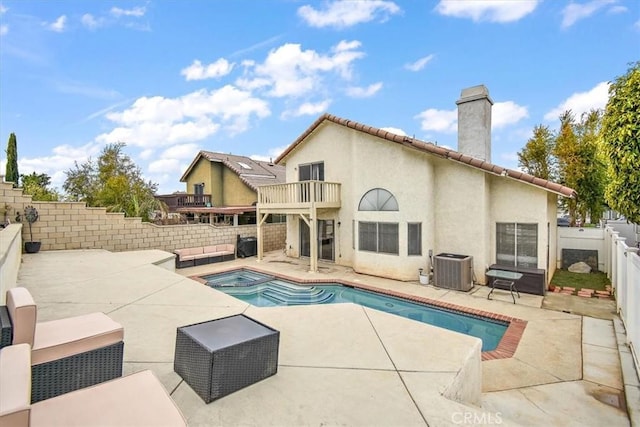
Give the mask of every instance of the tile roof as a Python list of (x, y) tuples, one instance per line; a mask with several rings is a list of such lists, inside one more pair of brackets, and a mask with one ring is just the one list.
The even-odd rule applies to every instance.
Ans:
[(459, 163), (479, 169), (485, 172), (506, 177), (541, 188), (568, 198), (578, 197), (576, 191), (568, 187), (515, 170), (502, 167), (483, 160), (472, 157), (453, 150), (407, 136), (400, 135), (333, 115), (326, 113), (321, 116), (306, 130), (275, 160), (279, 164), (324, 122), (327, 121), (381, 138), (385, 140), (424, 152)]
[(223, 164), (239, 176), (242, 181), (253, 190), (257, 192), (257, 187), (263, 185), (280, 184), (285, 183), (286, 169), (283, 165), (279, 165), (272, 162), (268, 162), (255, 160), (245, 156), (206, 151), (201, 150), (189, 166), (180, 179), (181, 182), (185, 182), (187, 177), (200, 158), (204, 158), (212, 162), (219, 162)]

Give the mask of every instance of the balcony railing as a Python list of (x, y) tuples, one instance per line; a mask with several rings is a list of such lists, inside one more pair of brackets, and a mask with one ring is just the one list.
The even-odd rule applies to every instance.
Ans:
[(211, 199), (211, 195), (207, 194), (172, 194), (170, 195), (166, 195), (156, 196), (156, 198), (163, 201), (167, 206), (170, 212), (174, 212), (177, 208), (190, 207), (207, 207), (212, 206)]
[(302, 181), (291, 183), (263, 186), (258, 187), (258, 206), (262, 209), (293, 209), (310, 208), (314, 206), (317, 208), (337, 208), (341, 207), (341, 184), (322, 181)]

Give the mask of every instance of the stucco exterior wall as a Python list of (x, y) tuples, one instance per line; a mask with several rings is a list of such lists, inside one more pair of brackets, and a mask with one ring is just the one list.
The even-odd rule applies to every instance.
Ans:
[(549, 225), (549, 235), (548, 239), (549, 249), (549, 257), (547, 269), (547, 284), (550, 283), (557, 267), (557, 261), (554, 255), (557, 253), (558, 241), (557, 212), (558, 196), (552, 193), (547, 193), (547, 221)]
[(257, 201), (257, 192), (248, 187), (244, 182), (242, 182), (237, 174), (221, 164), (219, 165), (222, 169), (222, 182), (219, 188), (222, 188), (222, 203), (226, 206), (247, 206)]
[[(324, 122), (286, 158), (287, 182), (298, 182), (298, 165), (324, 161), (325, 181), (341, 183), (342, 208), (320, 212), (319, 219), (332, 219), (336, 221), (335, 263), (351, 267), (357, 272), (404, 280), (417, 280), (418, 269), (428, 267), (428, 250), (432, 250), (434, 255), (444, 252), (473, 256), (476, 280), (481, 284), (485, 282), (484, 270), (496, 261), (496, 222), (538, 223), (538, 268), (547, 269), (547, 253), (555, 254), (555, 234), (556, 196), (545, 191), (504, 177), (491, 175), (479, 170), (409, 148), (342, 126)], [(399, 224), (399, 255), (358, 251), (358, 221), (391, 222)], [(359, 212), (358, 206), (363, 194), (374, 188), (384, 188), (394, 195), (399, 205), (398, 212)], [(288, 215), (287, 242), (287, 254), (296, 257), (300, 255), (299, 215)], [(422, 256), (408, 256), (408, 223), (422, 223)]]
[(552, 251), (552, 244), (555, 248), (556, 214), (557, 209), (555, 204), (556, 196), (545, 191), (529, 185), (521, 184), (511, 179), (495, 176), (490, 178), (492, 183), (491, 189), (492, 199), (491, 205), (492, 229), (491, 235), (492, 243), (491, 263), (495, 263), (496, 231), (496, 223), (506, 222), (529, 223), (538, 223), (538, 246), (537, 250), (538, 268), (548, 269), (547, 263), (552, 264), (555, 251)]
[[(287, 159), (287, 182), (298, 181), (298, 165), (313, 162), (324, 161), (325, 181), (341, 183), (342, 209), (320, 212), (319, 219), (335, 219), (336, 225), (335, 263), (350, 266), (357, 272), (407, 280), (417, 280), (418, 268), (427, 268), (427, 250), (433, 246), (435, 221), (427, 206), (434, 206), (433, 166), (427, 155), (416, 150), (394, 145), (374, 137), (340, 126), (322, 125), (299, 150), (294, 151)], [(358, 221), (393, 222), (399, 225), (399, 255), (358, 251)], [(376, 188), (383, 188), (394, 194), (399, 206), (399, 212), (358, 212), (358, 204), (366, 192)], [(408, 222), (422, 222), (422, 256), (408, 256)], [(289, 220), (287, 242), (289, 256), (299, 256), (299, 230), (297, 216), (290, 216), (294, 221)]]
[(490, 238), (489, 233), (490, 227), (488, 214), (490, 201), (487, 197), (489, 190), (486, 174), (478, 170), (467, 167), (448, 161), (438, 159), (436, 171), (435, 190), (436, 194), (435, 205), (430, 212), (436, 218), (434, 256), (441, 252), (473, 256), (474, 273), (479, 281), (483, 277), (484, 268), (488, 261), (487, 244)]
[[(216, 165), (212, 165), (208, 160), (201, 158), (194, 166), (191, 172), (187, 178), (186, 187), (186, 193), (193, 193), (195, 184), (201, 183), (205, 182), (205, 193), (209, 194), (212, 189), (217, 188), (213, 185), (217, 184), (216, 169)], [(211, 194), (215, 196), (215, 192)]]

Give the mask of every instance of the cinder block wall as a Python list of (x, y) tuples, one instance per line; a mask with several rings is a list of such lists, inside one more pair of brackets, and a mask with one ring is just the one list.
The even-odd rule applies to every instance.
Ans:
[[(208, 224), (158, 225), (142, 222), (140, 218), (125, 218), (123, 213), (108, 213), (105, 208), (86, 207), (85, 203), (71, 202), (48, 202), (32, 201), (31, 196), (22, 194), (22, 189), (13, 189), (11, 183), (0, 182), (0, 207), (7, 205), (11, 207), (7, 215), (11, 223), (15, 222), (16, 211), (23, 213), (25, 206), (32, 205), (39, 211), (39, 220), (32, 225), (33, 240), (42, 242), (41, 250), (103, 249), (115, 252), (146, 249), (158, 249), (171, 252), (175, 249), (188, 247), (227, 243), (235, 243), (238, 234), (242, 237), (256, 236), (258, 228), (254, 225), (234, 226), (216, 226)], [(282, 224), (265, 224), (263, 228), (264, 251), (285, 249), (286, 225)], [(30, 241), (29, 226), (23, 219), (22, 241)]]

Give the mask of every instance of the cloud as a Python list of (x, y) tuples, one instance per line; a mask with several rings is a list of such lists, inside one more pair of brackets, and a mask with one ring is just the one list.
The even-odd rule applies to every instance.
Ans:
[(529, 116), (527, 108), (516, 104), (512, 101), (508, 101), (504, 102), (498, 102), (493, 105), (492, 110), (492, 129), (499, 129), (509, 125), (512, 125)]
[(178, 172), (179, 175), (181, 171), (181, 164), (178, 159), (170, 158), (160, 158), (149, 163), (147, 170), (153, 174), (163, 174), (173, 172)]
[[(445, 133), (453, 133), (457, 131), (457, 123), (458, 113), (457, 109), (447, 110), (427, 109), (414, 117), (421, 120), (421, 129), (425, 131), (429, 131)], [(529, 116), (527, 108), (519, 105), (512, 101), (496, 102), (492, 108), (492, 129), (500, 129), (512, 125)]]
[(116, 17), (120, 17), (124, 16), (131, 17), (141, 17), (145, 15), (146, 9), (145, 7), (137, 7), (130, 9), (122, 9), (117, 7), (113, 7), (110, 11), (110, 14)]
[(371, 0), (338, 0), (327, 3), (325, 9), (317, 10), (309, 5), (302, 6), (298, 10), (298, 14), (309, 26), (320, 28), (326, 27), (345, 28), (377, 19), (381, 22), (388, 20), (390, 16), (401, 12), (401, 8), (393, 2), (389, 1)]
[(365, 87), (351, 87), (347, 88), (346, 92), (348, 96), (355, 98), (367, 98), (372, 96), (376, 94), (383, 86), (383, 82), (378, 82)]
[(4, 14), (5, 13), (9, 10), (8, 8), (1, 4), (0, 5), (0, 15)]
[(571, 3), (564, 8), (562, 12), (563, 19), (561, 25), (562, 28), (568, 28), (580, 20), (587, 18), (607, 5), (616, 3), (618, 0), (593, 0), (584, 4)]
[(138, 98), (131, 106), (123, 111), (107, 113), (105, 117), (116, 126), (112, 131), (97, 136), (96, 141), (103, 143), (111, 143), (119, 141), (144, 148), (149, 148), (200, 141), (216, 133), (222, 129), (231, 135), (248, 130), (251, 117), (265, 118), (271, 114), (267, 102), (254, 96), (249, 92), (228, 85), (216, 90), (208, 91), (204, 89), (175, 98), (167, 98), (159, 96)]
[(113, 25), (121, 25), (128, 28), (143, 31), (147, 31), (150, 29), (148, 24), (141, 24), (138, 19), (143, 17), (146, 12), (146, 7), (137, 7), (130, 9), (124, 9), (116, 7), (112, 7), (108, 13), (103, 14), (100, 16), (95, 16), (89, 13), (84, 13), (80, 19), (81, 24), (86, 28), (91, 30), (95, 30), (99, 28), (107, 27)]
[(567, 110), (571, 110), (578, 118), (583, 113), (590, 111), (592, 109), (603, 109), (608, 101), (609, 93), (608, 95), (609, 86), (608, 82), (600, 82), (593, 88), (586, 92), (579, 92), (573, 94), (559, 105), (545, 114), (544, 116), (544, 120), (549, 121), (553, 121), (557, 120), (561, 114)]
[(636, 30), (640, 30), (640, 19), (634, 23), (634, 27)]
[(520, 0), (516, 1), (494, 0), (441, 0), (434, 10), (442, 15), (460, 18), (469, 18), (476, 22), (480, 22), (484, 21), (502, 23), (517, 21), (534, 11), (541, 0)]
[(457, 131), (457, 110), (448, 110), (428, 109), (413, 117), (421, 120), (421, 129), (425, 131), (432, 131), (446, 133), (452, 133)]
[(383, 127), (382, 130), (393, 133), (397, 135), (403, 136), (407, 136), (407, 133), (403, 130), (399, 128), (391, 127)]
[(613, 14), (617, 14), (624, 13), (628, 12), (628, 8), (624, 6), (620, 5), (614, 5), (616, 6), (612, 6), (608, 11), (608, 13)]
[(50, 24), (46, 25), (49, 30), (60, 33), (64, 31), (65, 29), (67, 18), (65, 15), (61, 15), (63, 16), (58, 17), (57, 20)]
[(254, 154), (249, 156), (252, 160), (267, 161), (273, 161), (283, 153), (289, 146), (284, 144), (283, 146), (275, 147), (268, 149), (267, 155)]
[(81, 18), (81, 24), (85, 27), (91, 30), (94, 30), (104, 25), (104, 22), (105, 24), (104, 18), (101, 18), (97, 19), (92, 15), (88, 13), (84, 14)]
[(328, 99), (323, 101), (315, 103), (306, 102), (300, 105), (297, 109), (284, 111), (280, 117), (284, 119), (291, 117), (297, 117), (311, 115), (317, 115), (326, 111), (331, 103), (331, 100)]
[(61, 145), (53, 148), (51, 156), (31, 158), (20, 157), (19, 162), (19, 171), (24, 174), (29, 174), (33, 172), (44, 173), (50, 176), (52, 186), (61, 190), (66, 178), (65, 172), (75, 167), (75, 163), (81, 164), (86, 161), (91, 157), (97, 156), (100, 152), (102, 146), (94, 143), (90, 143), (80, 146)]
[(410, 71), (416, 72), (421, 70), (431, 61), (435, 58), (435, 54), (431, 54), (427, 56), (422, 58), (421, 58), (416, 61), (412, 63), (408, 63), (404, 65), (404, 68)]
[(0, 26), (0, 36), (4, 36), (4, 35), (8, 34), (9, 30), (9, 29), (8, 25), (3, 25), (5, 24), (1, 25)]
[(244, 76), (236, 80), (237, 85), (246, 90), (263, 90), (267, 96), (279, 98), (286, 97), (298, 97), (310, 94), (323, 89), (323, 80), (333, 74), (344, 80), (351, 80), (353, 62), (365, 56), (360, 49), (360, 41), (341, 41), (331, 49), (330, 54), (324, 54), (311, 50), (302, 50), (300, 44), (294, 44), (288, 43), (270, 51), (264, 62), (260, 64), (250, 61), (243, 62), (244, 70)]
[(225, 58), (221, 58), (210, 64), (203, 66), (199, 60), (195, 60), (190, 66), (181, 70), (181, 75), (185, 76), (187, 81), (196, 80), (201, 80), (213, 78), (218, 78), (227, 75), (232, 71), (234, 64), (228, 62)]

